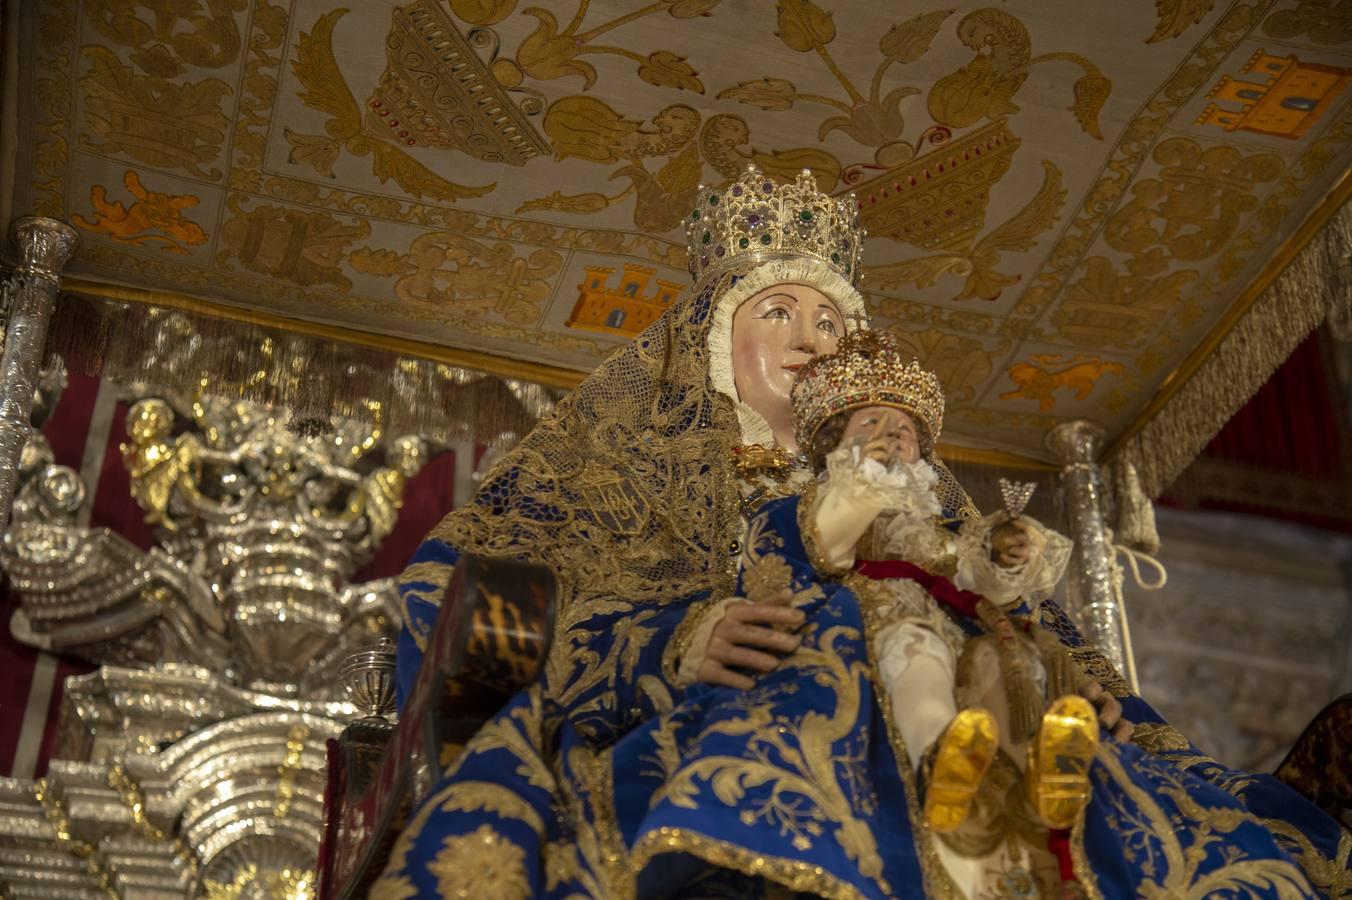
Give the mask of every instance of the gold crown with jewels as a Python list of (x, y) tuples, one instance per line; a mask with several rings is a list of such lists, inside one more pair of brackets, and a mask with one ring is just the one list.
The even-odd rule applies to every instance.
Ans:
[(901, 409), (911, 416), (920, 432), (922, 452), (928, 458), (941, 432), (944, 409), (944, 395), (939, 379), (902, 350), (894, 338), (883, 331), (859, 330), (842, 338), (835, 353), (813, 358), (799, 370), (791, 390), (799, 447), (808, 449), (823, 423), (838, 414), (869, 406), (889, 406)]
[(838, 200), (820, 191), (810, 170), (802, 170), (793, 183), (779, 184), (750, 164), (741, 177), (720, 191), (699, 186), (698, 204), (686, 220), (687, 246), (690, 272), (697, 282), (711, 273), (720, 272), (738, 264), (779, 257), (804, 256), (820, 260), (854, 285), (858, 283), (864, 231), (860, 225), (857, 204), (853, 194)]

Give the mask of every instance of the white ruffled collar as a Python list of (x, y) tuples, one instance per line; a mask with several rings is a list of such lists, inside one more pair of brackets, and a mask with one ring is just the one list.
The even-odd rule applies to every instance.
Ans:
[(847, 330), (853, 330), (866, 318), (865, 299), (845, 278), (823, 263), (802, 256), (769, 260), (752, 269), (725, 290), (716, 300), (707, 341), (709, 378), (714, 389), (732, 400), (741, 430), (742, 444), (776, 444), (772, 429), (766, 418), (741, 400), (737, 392), (731, 353), (732, 320), (737, 308), (748, 299), (763, 290), (777, 284), (803, 284), (816, 288), (836, 303), (845, 321)]

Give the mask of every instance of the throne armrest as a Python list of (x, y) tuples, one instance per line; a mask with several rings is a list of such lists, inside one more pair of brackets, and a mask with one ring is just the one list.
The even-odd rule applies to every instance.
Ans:
[(1352, 768), (1347, 764), (1352, 758), (1352, 694), (1346, 694), (1330, 702), (1309, 724), (1274, 773), (1276, 777), (1318, 806), (1346, 827), (1352, 828)]
[(408, 815), (459, 756), (465, 743), (518, 691), (535, 681), (543, 667), (553, 631), (557, 586), (553, 575), (543, 566), (466, 556), (456, 566), (415, 684), (396, 725), (365, 720), (351, 724), (330, 749), (324, 833), (320, 853), (319, 900), (363, 897), (386, 863), (392, 845)]

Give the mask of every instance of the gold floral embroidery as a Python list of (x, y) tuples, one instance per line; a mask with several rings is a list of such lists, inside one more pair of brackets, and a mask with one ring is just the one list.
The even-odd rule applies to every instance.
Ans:
[(568, 817), (575, 831), (574, 840), (552, 842), (546, 849), (546, 874), (548, 891), (570, 881), (577, 881), (587, 896), (633, 900), (633, 873), (623, 868), (623, 846), (615, 823), (608, 765), (602, 760), (608, 760), (608, 753), (597, 754), (584, 748), (575, 748), (568, 756), (568, 764), (576, 778), (560, 777), (562, 810)]
[(814, 582), (798, 589), (791, 565), (777, 552), (783, 545), (783, 538), (770, 528), (768, 513), (763, 513), (750, 520), (742, 549), (742, 592), (752, 603), (777, 603), (779, 595), (786, 591), (792, 594), (791, 605), (798, 605), (823, 596), (822, 588)]
[(663, 715), (675, 708), (675, 701), (667, 683), (653, 675), (646, 674), (639, 677), (637, 683), (638, 692), (650, 702), (658, 715)]
[[(381, 882), (388, 883), (380, 890), (395, 891), (389, 897), (400, 900), (398, 875), (406, 869), (409, 855), (432, 815), (445, 811), (488, 811), (502, 818), (521, 821), (541, 836), (546, 828), (537, 813), (518, 795), (507, 786), (489, 782), (468, 781), (460, 782), (452, 781), (430, 796), (405, 826), (394, 844)], [(529, 690), (530, 707), (514, 709), (510, 716), (497, 718), (486, 725), (472, 738), (447, 776), (453, 776), (466, 761), (477, 753), (487, 750), (503, 750), (516, 757), (518, 774), (525, 774), (531, 784), (552, 792), (556, 790), (555, 778), (541, 757), (541, 707), (538, 687)]]
[(418, 896), (418, 892), (407, 875), (394, 876), (384, 875), (373, 884), (368, 896), (369, 900), (409, 900)]
[(1295, 858), (1315, 888), (1331, 900), (1344, 900), (1352, 896), (1352, 832), (1341, 830), (1338, 847), (1333, 857), (1323, 855), (1301, 831), (1285, 821), (1268, 819), (1263, 822), (1277, 838), (1280, 845)]
[[(1140, 886), (1143, 897), (1205, 898), (1223, 890), (1242, 895), (1272, 890), (1277, 897), (1308, 897), (1307, 882), (1299, 868), (1285, 859), (1251, 859), (1236, 847), (1225, 865), (1205, 873), (1199, 872), (1208, 854), (1197, 851), (1247, 823), (1258, 823), (1246, 810), (1202, 805), (1172, 769), (1162, 769), (1158, 774), (1163, 783), (1149, 791), (1133, 781), (1126, 771), (1120, 758), (1109, 748), (1100, 747), (1094, 774), (1101, 783), (1115, 783), (1116, 789), (1094, 799), (1110, 806), (1108, 814), (1115, 831), (1127, 845), (1138, 844), (1138, 866), (1148, 880)], [(1167, 814), (1155, 797), (1168, 797), (1192, 824)], [(1185, 849), (1179, 833), (1189, 834), (1189, 846)]]
[(621, 898), (635, 896), (635, 870), (627, 864), (627, 848), (617, 822), (614, 803), (613, 747), (599, 752), (575, 747), (570, 756), (571, 767), (584, 787), (591, 810), (590, 827), (595, 836), (596, 847), (594, 865), (600, 863), (611, 886), (610, 896)]
[[(666, 799), (677, 807), (697, 808), (698, 782), (706, 782), (719, 801), (730, 806), (742, 806), (742, 821), (749, 826), (762, 818), (792, 840), (795, 847), (806, 851), (830, 824), (834, 838), (863, 875), (876, 881), (884, 893), (890, 893), (875, 837), (864, 822), (856, 818), (851, 797), (837, 776), (837, 765), (843, 761), (832, 748), (856, 726), (862, 700), (858, 684), (867, 667), (862, 663), (846, 664), (834, 645), (839, 641), (859, 640), (858, 631), (845, 625), (828, 628), (816, 646), (800, 645), (790, 664), (816, 672), (817, 683), (834, 691), (837, 700), (830, 716), (812, 710), (796, 720), (772, 715), (768, 707), (752, 698), (747, 701), (746, 715), (710, 725), (706, 734), (748, 735), (749, 751), (745, 756), (703, 756), (691, 762), (668, 781), (664, 790)], [(769, 785), (770, 796), (755, 807), (744, 803), (747, 789)], [(808, 799), (806, 808), (784, 799), (787, 794)], [(783, 765), (771, 764), (768, 751), (772, 749)]]
[(544, 834), (545, 826), (539, 815), (519, 794), (508, 787), (494, 782), (469, 781), (454, 783), (438, 800), (438, 808), (442, 811), (475, 812), (488, 811), (504, 819), (513, 819), (522, 821), (538, 834)]
[[(454, 566), (438, 562), (420, 562), (408, 566), (399, 577), (399, 587), (401, 598), (399, 606), (403, 622), (421, 652), (426, 651), (431, 632), (431, 626), (413, 615), (409, 608), (409, 600), (415, 598), (430, 604), (439, 609), (442, 598), (454, 574)], [(431, 585), (425, 588), (421, 585)]]
[(518, 762), (517, 773), (526, 776), (530, 784), (552, 792), (556, 789), (556, 777), (542, 756), (540, 695), (539, 688), (530, 689), (531, 706), (529, 710), (519, 707), (512, 710), (510, 716), (497, 718), (485, 724), (467, 745), (466, 756), (490, 750), (504, 750), (515, 756)]
[(1131, 738), (1132, 742), (1144, 749), (1153, 753), (1185, 751), (1191, 746), (1187, 738), (1167, 723), (1136, 723)]
[(863, 895), (854, 887), (825, 871), (822, 867), (797, 860), (757, 853), (740, 846), (686, 829), (662, 827), (643, 836), (632, 851), (631, 864), (635, 870), (641, 870), (655, 857), (664, 853), (685, 853), (701, 858), (713, 865), (762, 878), (795, 891), (842, 900), (862, 900)]
[(487, 825), (482, 825), (472, 834), (447, 837), (436, 857), (426, 868), (437, 877), (438, 890), (442, 898), (507, 898), (526, 897), (530, 894), (529, 878), (525, 866), (525, 853), (522, 847), (510, 841)]

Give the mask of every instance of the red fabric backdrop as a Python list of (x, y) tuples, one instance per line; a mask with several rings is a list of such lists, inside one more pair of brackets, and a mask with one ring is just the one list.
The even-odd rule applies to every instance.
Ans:
[[(1347, 400), (1334, 375), (1335, 340), (1322, 327), (1305, 340), (1254, 397), (1232, 418), (1200, 454), (1198, 467), (1211, 460), (1240, 465), (1252, 480), (1283, 484), (1275, 479), (1294, 477), (1305, 487), (1330, 495), (1352, 496), (1352, 468), (1347, 461), (1348, 421)], [(1241, 502), (1233, 496), (1209, 496), (1204, 478), (1193, 479), (1186, 470), (1160, 501), (1167, 505), (1258, 515), (1335, 531), (1352, 532), (1352, 508), (1343, 509), (1341, 514), (1303, 509), (1297, 498), (1269, 494), (1266, 502)]]

